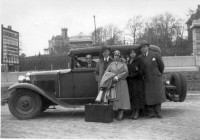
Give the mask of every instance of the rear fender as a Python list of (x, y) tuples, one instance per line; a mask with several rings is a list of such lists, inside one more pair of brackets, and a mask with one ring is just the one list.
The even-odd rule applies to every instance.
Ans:
[(66, 103), (59, 100), (51, 94), (46, 91), (45, 91), (38, 87), (32, 84), (28, 83), (20, 83), (16, 84), (8, 88), (8, 91), (11, 95), (13, 92), (14, 91), (18, 89), (28, 89), (36, 92), (42, 96), (45, 97), (54, 103), (60, 105), (64, 107), (75, 107), (72, 105), (70, 105)]

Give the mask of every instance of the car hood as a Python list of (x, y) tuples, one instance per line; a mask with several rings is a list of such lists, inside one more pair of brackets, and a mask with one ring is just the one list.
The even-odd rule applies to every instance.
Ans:
[(33, 75), (49, 75), (62, 74), (71, 72), (71, 69), (65, 69), (63, 70), (59, 70), (45, 71), (35, 71), (30, 73), (31, 77)]

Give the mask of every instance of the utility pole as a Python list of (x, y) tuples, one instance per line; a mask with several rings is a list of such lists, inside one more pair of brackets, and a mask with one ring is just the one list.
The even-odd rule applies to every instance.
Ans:
[(96, 44), (96, 26), (95, 15), (94, 16), (94, 21), (95, 33), (95, 46)]

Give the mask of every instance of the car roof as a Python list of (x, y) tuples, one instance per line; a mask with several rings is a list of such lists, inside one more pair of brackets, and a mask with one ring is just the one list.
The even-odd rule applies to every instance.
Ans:
[[(102, 47), (100, 46), (95, 46), (91, 47), (81, 48), (71, 49), (68, 54), (70, 56), (78, 54), (91, 54), (89, 53), (93, 54), (102, 52)], [(112, 51), (116, 50), (123, 51), (123, 50), (128, 51), (135, 49), (139, 49), (139, 44), (136, 44), (132, 45), (108, 45), (107, 48), (108, 48)], [(154, 45), (150, 45), (150, 50), (155, 51), (161, 53), (161, 52), (160, 48)]]

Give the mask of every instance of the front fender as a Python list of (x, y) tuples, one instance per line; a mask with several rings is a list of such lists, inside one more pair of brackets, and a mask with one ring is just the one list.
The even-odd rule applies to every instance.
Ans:
[(8, 88), (8, 91), (12, 94), (13, 92), (11, 91), (14, 91), (18, 89), (27, 89), (32, 90), (36, 92), (42, 96), (45, 97), (54, 103), (60, 105), (64, 107), (75, 107), (72, 105), (70, 105), (66, 103), (59, 100), (51, 94), (49, 92), (45, 91), (38, 87), (32, 84), (28, 83), (20, 83), (16, 84)]

